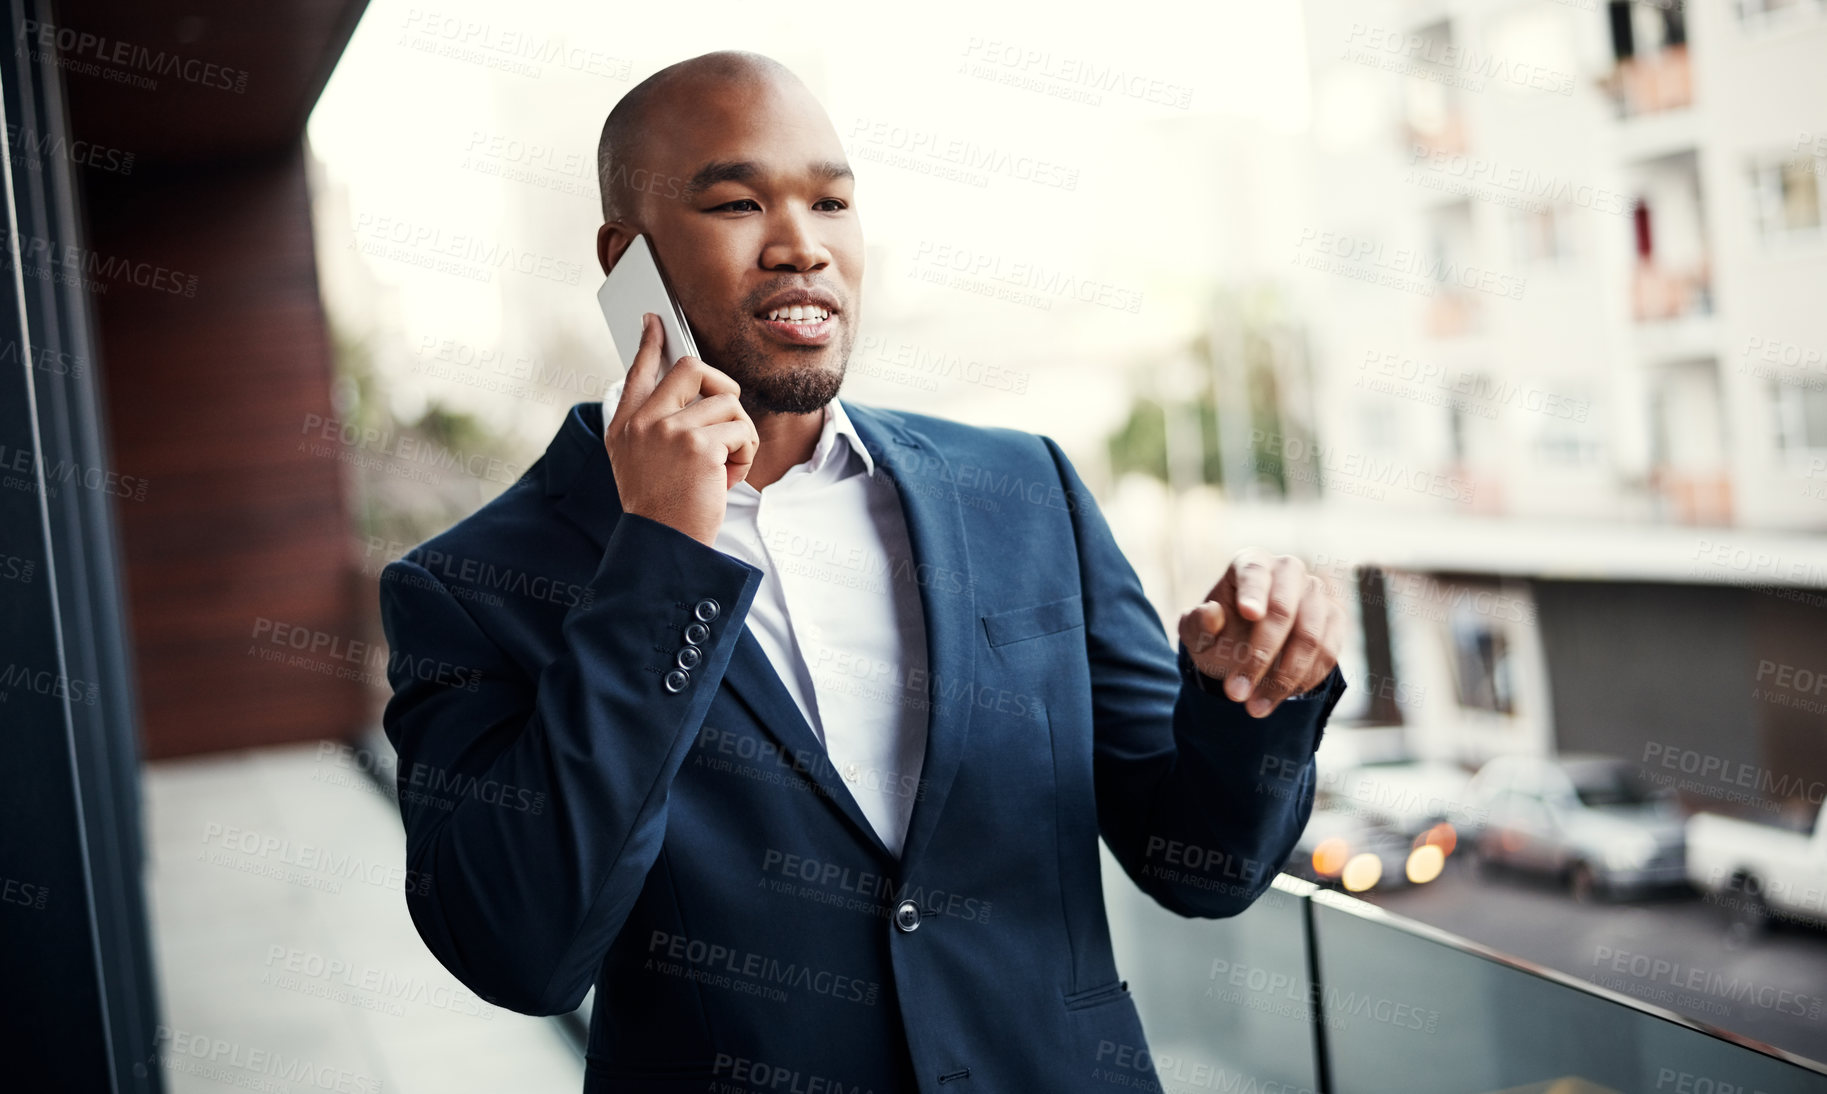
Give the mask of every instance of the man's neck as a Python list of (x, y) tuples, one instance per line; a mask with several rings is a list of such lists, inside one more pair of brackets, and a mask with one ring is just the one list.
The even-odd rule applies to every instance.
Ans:
[(779, 480), (790, 468), (806, 461), (811, 457), (823, 428), (825, 409), (806, 414), (768, 414), (751, 417), (759, 437), (758, 449), (746, 480), (749, 485), (758, 491)]

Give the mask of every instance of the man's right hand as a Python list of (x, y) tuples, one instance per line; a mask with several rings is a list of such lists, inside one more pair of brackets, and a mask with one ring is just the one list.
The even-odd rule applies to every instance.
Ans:
[(691, 356), (684, 356), (661, 378), (662, 327), (656, 315), (644, 313), (641, 342), (612, 416), (605, 429), (605, 443), (623, 509), (677, 529), (708, 546), (713, 546), (725, 515), (728, 490), (746, 478), (758, 449), (758, 433), (739, 400), (739, 385), (724, 373)]

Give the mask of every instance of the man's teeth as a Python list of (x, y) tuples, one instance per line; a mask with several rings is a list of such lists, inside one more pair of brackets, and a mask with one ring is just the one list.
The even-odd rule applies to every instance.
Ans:
[(829, 317), (826, 309), (815, 306), (794, 306), (774, 309), (767, 313), (765, 318), (771, 321), (810, 322), (819, 322)]

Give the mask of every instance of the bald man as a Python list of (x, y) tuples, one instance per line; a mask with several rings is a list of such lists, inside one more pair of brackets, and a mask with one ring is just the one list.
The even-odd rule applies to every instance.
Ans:
[(1075, 469), (1050, 437), (845, 402), (837, 398), (860, 320), (864, 249), (854, 177), (830, 119), (799, 79), (765, 56), (721, 51), (671, 65), (629, 91), (609, 115), (598, 147), (604, 217), (596, 248), (605, 273), (644, 234), (686, 313), (701, 353), (661, 373), (657, 319), (609, 398), (572, 407), (540, 462), (495, 501), (386, 568), (380, 587), (394, 692), (383, 725), (399, 752), (412, 919), (437, 959), (485, 1000), (532, 1015), (572, 1011), (594, 985), (586, 1091), (1094, 1091), (1159, 1088), (1135, 1006), (1113, 960), (1099, 878), (1099, 836), (1137, 886), (1180, 916), (1234, 916), (1265, 891), (1311, 811), (1314, 748), (1344, 684), (1335, 664), (1345, 620), (1332, 594), (1294, 558), (1245, 550), (1179, 619), (1176, 650)]

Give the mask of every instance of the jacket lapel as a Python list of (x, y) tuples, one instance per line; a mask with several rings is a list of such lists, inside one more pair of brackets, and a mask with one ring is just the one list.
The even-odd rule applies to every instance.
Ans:
[(962, 593), (940, 589), (935, 581), (918, 581), (926, 631), (928, 680), (923, 694), (929, 705), (928, 732), (920, 781), (922, 792), (915, 801), (901, 859), (903, 881), (930, 840), (958, 770), (971, 725), (976, 645), (975, 590), (956, 478), (943, 452), (925, 435), (906, 426), (897, 413), (845, 401), (844, 406), (880, 473), (895, 481), (907, 526), (915, 573), (949, 572), (966, 575)]
[[(959, 766), (970, 724), (975, 650), (975, 589), (967, 579), (963, 593), (935, 590), (932, 582), (919, 582), (927, 645), (929, 720), (921, 780), (923, 791), (915, 801), (901, 859), (903, 876), (931, 835)], [(847, 402), (844, 406), (880, 473), (895, 481), (906, 521), (916, 572), (971, 573), (960, 503), (951, 469), (943, 454), (922, 434), (906, 427), (895, 413)], [(862, 812), (755, 638), (745, 625), (722, 680), (793, 762), (884, 859), (895, 860)], [(585, 530), (600, 549), (605, 545), (622, 513), (609, 462), (601, 441), (602, 413), (599, 402), (574, 405), (545, 457), (546, 489), (561, 514)]]

